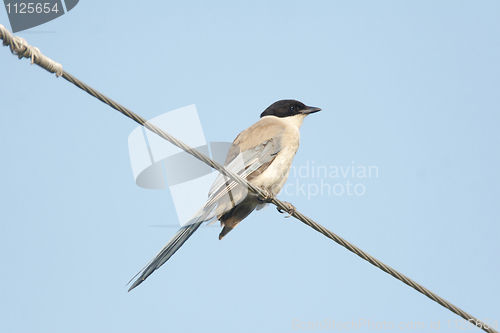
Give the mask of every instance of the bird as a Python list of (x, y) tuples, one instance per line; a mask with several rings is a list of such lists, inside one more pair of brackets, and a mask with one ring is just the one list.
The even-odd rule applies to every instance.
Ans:
[[(224, 167), (244, 178), (249, 182), (265, 191), (265, 197), (257, 195), (222, 174), (218, 175), (210, 190), (206, 204), (202, 207), (198, 211), (188, 223), (180, 229), (143, 269), (132, 278), (129, 283), (141, 274), (134, 282), (128, 291), (132, 290), (143, 282), (172, 256), (203, 223), (212, 220), (219, 220), (222, 228), (218, 238), (221, 240), (251, 213), (264, 207), (279, 193), (287, 180), (293, 159), (299, 147), (300, 137), (300, 128), (306, 116), (321, 111), (318, 107), (307, 106), (299, 101), (290, 99), (275, 101), (260, 114), (260, 120), (241, 132), (233, 142), (225, 160)], [(289, 217), (296, 210), (293, 205), (287, 202)], [(286, 212), (278, 209), (282, 213)]]

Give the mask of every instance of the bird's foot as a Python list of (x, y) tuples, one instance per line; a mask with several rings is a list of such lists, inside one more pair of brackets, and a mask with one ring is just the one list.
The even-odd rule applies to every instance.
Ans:
[(263, 195), (258, 194), (257, 199), (258, 200), (262, 203), (271, 203), (274, 198), (274, 194), (268, 189), (262, 186), (263, 187), (259, 187), (265, 192)]
[(285, 209), (287, 210), (280, 209), (282, 208), (277, 207), (278, 212), (281, 213), (288, 213), (289, 215), (284, 218), (288, 218), (292, 216), (296, 211), (296, 210), (295, 206), (288, 202), (283, 202), (287, 208)]

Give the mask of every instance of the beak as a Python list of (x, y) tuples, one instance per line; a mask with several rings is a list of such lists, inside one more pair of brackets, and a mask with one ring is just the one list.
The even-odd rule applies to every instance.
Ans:
[(318, 112), (322, 110), (321, 108), (316, 107), (312, 107), (308, 106), (307, 109), (301, 111), (301, 113), (306, 115)]

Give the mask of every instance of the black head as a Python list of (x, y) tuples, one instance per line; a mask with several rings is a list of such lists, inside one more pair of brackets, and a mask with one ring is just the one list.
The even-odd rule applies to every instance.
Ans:
[(310, 107), (298, 101), (294, 100), (281, 100), (274, 103), (268, 107), (265, 111), (261, 113), (261, 118), (265, 116), (287, 117), (302, 114), (306, 115), (320, 111), (322, 109), (315, 107)]

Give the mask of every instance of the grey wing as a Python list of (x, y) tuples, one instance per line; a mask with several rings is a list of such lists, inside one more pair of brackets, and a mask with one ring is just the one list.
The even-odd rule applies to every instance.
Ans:
[[(206, 203), (191, 219), (186, 226), (182, 227), (142, 270), (135, 275), (129, 282), (130, 283), (136, 276), (140, 274), (139, 278), (136, 279), (128, 291), (130, 291), (139, 285), (156, 270), (160, 268), (189, 238), (200, 226), (204, 222), (209, 221), (217, 216), (230, 209), (243, 200), (248, 193), (248, 189), (242, 187), (234, 181), (223, 175), (219, 174), (212, 187), (209, 193), (209, 197)], [(260, 144), (240, 152), (240, 145), (234, 143), (229, 151), (225, 167), (244, 178), (250, 179), (254, 176), (263, 172), (282, 149), (281, 138), (281, 131), (277, 131), (273, 137)]]
[[(228, 155), (228, 159), (226, 162), (226, 168), (230, 170), (249, 181), (265, 171), (270, 164), (276, 157), (282, 149), (281, 136), (279, 132), (277, 135), (254, 147), (246, 150), (234, 155), (233, 159), (229, 161), (230, 154), (235, 153), (231, 151), (239, 151), (238, 145), (233, 145)], [(217, 206), (207, 217), (211, 219), (222, 214), (235, 206), (243, 200), (248, 194), (248, 189), (220, 173), (211, 188), (207, 205), (217, 203)]]

